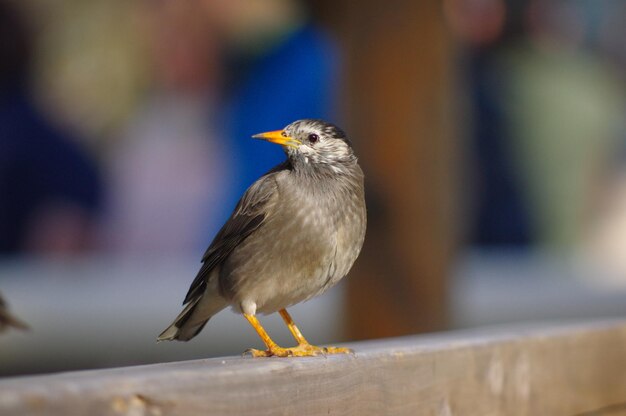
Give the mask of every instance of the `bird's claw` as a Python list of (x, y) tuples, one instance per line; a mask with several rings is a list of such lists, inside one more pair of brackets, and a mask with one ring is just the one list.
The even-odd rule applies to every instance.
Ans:
[(241, 355), (250, 355), (254, 358), (265, 357), (270, 357), (273, 355), (270, 350), (260, 350), (251, 348), (246, 350), (245, 350), (243, 354)]
[(354, 352), (352, 349), (343, 347), (334, 347), (330, 346), (332, 347), (325, 347), (323, 348), (325, 353), (330, 355), (337, 354), (354, 354)]
[(345, 354), (349, 354), (353, 353), (352, 349), (340, 347), (320, 347), (308, 344), (301, 344), (297, 346), (289, 348), (283, 348), (278, 346), (272, 347), (267, 350), (248, 349), (244, 353), (256, 358), (261, 357), (270, 357), (274, 356), (279, 357), (302, 357), (322, 355)]

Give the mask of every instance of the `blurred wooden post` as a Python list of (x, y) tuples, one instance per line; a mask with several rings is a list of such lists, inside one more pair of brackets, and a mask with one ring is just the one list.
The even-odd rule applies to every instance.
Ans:
[(347, 129), (354, 138), (355, 146), (365, 170), (369, 201), (369, 224), (365, 247), (349, 280), (348, 301), (348, 335), (353, 339), (393, 336), (440, 329), (446, 325), (446, 278), (455, 242), (454, 209), (456, 155), (452, 131), (455, 121), (450, 98), (452, 46), (446, 34), (440, 0), (342, 1), (312, 1), (314, 11), (341, 39), (346, 55), (344, 88), (342, 92), (348, 123)]

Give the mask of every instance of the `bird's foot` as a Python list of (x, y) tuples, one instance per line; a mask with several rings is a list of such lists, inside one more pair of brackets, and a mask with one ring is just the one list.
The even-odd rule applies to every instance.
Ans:
[(324, 350), (324, 354), (354, 354), (354, 352), (352, 349), (341, 347), (334, 347), (331, 346), (327, 347), (323, 347), (322, 349)]
[(320, 347), (309, 344), (301, 344), (297, 346), (289, 348), (283, 348), (278, 346), (274, 346), (267, 350), (248, 349), (245, 353), (251, 354), (254, 357), (269, 357), (273, 356), (282, 357), (304, 357), (321, 355), (340, 354), (348, 354), (354, 352), (348, 348), (336, 347)]

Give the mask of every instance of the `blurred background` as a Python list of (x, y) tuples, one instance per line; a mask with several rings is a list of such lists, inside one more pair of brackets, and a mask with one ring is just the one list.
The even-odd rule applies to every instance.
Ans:
[[(323, 296), (293, 308), (292, 315), (309, 339), (320, 344), (529, 320), (554, 320), (626, 315), (626, 3), (620, 0), (444, 0), (335, 1), (325, 0), (134, 0), (0, 0), (0, 291), (12, 313), (31, 327), (28, 331), (7, 328), (0, 336), (0, 376), (138, 364), (234, 354), (262, 344), (243, 318), (224, 310), (191, 343), (155, 343), (156, 336), (172, 321), (199, 266), (200, 257), (246, 187), (284, 157), (279, 147), (249, 139), (252, 134), (277, 129), (299, 118), (323, 118), (343, 126), (352, 140), (366, 174), (369, 224), (365, 247), (349, 278)], [(278, 343), (290, 343), (288, 332), (275, 316), (261, 319)]]

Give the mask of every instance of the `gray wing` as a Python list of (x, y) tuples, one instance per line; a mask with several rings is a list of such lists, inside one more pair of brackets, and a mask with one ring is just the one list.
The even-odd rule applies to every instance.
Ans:
[(282, 171), (290, 168), (288, 162), (275, 167), (249, 187), (241, 198), (231, 216), (218, 233), (204, 254), (202, 260), (202, 265), (196, 277), (191, 285), (183, 303), (186, 304), (204, 292), (210, 272), (227, 258), (235, 247), (236, 247), (263, 224), (267, 214), (267, 204), (276, 193), (275, 175)]

